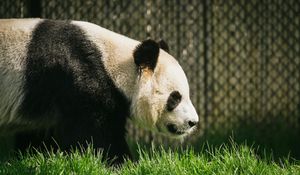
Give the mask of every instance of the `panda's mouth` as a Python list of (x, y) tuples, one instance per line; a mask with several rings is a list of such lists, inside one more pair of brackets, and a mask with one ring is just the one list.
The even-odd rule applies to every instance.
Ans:
[(186, 133), (185, 131), (187, 130), (184, 130), (180, 129), (174, 124), (167, 124), (167, 126), (166, 126), (168, 131), (173, 134), (180, 135), (182, 135)]

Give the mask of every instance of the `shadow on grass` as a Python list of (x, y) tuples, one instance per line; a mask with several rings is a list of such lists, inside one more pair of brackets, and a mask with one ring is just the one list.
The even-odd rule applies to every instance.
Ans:
[[(219, 148), (220, 146), (225, 144), (228, 145), (232, 144), (232, 140), (236, 144), (240, 145), (241, 144), (253, 147), (259, 157), (271, 157), (275, 162), (287, 158), (292, 161), (293, 159), (300, 160), (300, 132), (298, 124), (287, 120), (287, 119), (280, 116), (266, 118), (269, 120), (256, 120), (249, 118), (246, 120), (240, 120), (229, 128), (227, 128), (220, 126), (212, 126), (206, 129), (203, 135), (196, 138), (189, 139), (181, 145), (177, 142), (167, 142), (168, 144), (157, 143), (154, 138), (152, 142), (147, 142), (140, 139), (138, 143), (141, 147), (147, 150), (151, 150), (152, 147), (158, 147), (162, 146), (165, 148), (171, 148), (177, 150), (187, 147), (193, 147), (194, 151), (200, 153), (211, 147)], [(138, 158), (137, 150), (138, 146), (136, 142), (129, 139), (129, 144), (135, 158)]]
[[(231, 144), (232, 140), (237, 144), (245, 144), (255, 149), (258, 156), (263, 157), (271, 157), (276, 161), (280, 160), (287, 157), (294, 159), (300, 160), (300, 136), (299, 123), (290, 121), (280, 116), (275, 117), (269, 117), (268, 120), (255, 120), (250, 117), (245, 120), (240, 120), (231, 126), (226, 128), (221, 126), (214, 125), (206, 128), (204, 134), (200, 137), (189, 139), (181, 145), (179, 141), (168, 141), (164, 144), (155, 141), (156, 137), (154, 134), (152, 142), (147, 142), (142, 139), (139, 139), (137, 144), (136, 140), (128, 138), (129, 146), (135, 160), (139, 160), (138, 145), (145, 150), (150, 150), (154, 147), (160, 147), (177, 149), (179, 152), (181, 148), (192, 147), (197, 152), (201, 153), (210, 147), (215, 147), (217, 148), (224, 144)], [(13, 151), (12, 150), (13, 139), (8, 137), (6, 138), (1, 138), (0, 149), (0, 163), (5, 161)]]
[(1, 136), (0, 139), (0, 164), (6, 160), (14, 154), (13, 146), (14, 144), (14, 140), (12, 136), (6, 136), (8, 137)]
[(274, 156), (274, 160), (278, 160), (285, 157), (289, 157), (300, 160), (300, 133), (299, 126), (295, 123), (293, 123), (280, 116), (269, 118), (269, 121), (263, 120), (259, 121), (251, 120), (247, 119), (247, 121), (240, 120), (237, 124), (230, 129), (225, 130), (221, 128), (212, 128), (206, 130), (206, 134), (195, 142), (192, 144), (196, 147), (206, 142), (212, 145), (216, 145), (216, 146), (229, 142), (231, 137), (236, 144), (246, 144), (255, 148), (258, 148), (258, 155), (267, 154)]

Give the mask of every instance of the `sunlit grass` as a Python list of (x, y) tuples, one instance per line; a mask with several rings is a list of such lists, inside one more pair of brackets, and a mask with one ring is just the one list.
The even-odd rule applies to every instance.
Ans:
[(183, 150), (168, 150), (161, 148), (152, 149), (147, 151), (144, 149), (139, 148), (139, 161), (135, 162), (128, 160), (120, 167), (110, 167), (100, 152), (94, 152), (91, 147), (83, 151), (76, 150), (67, 155), (59, 151), (49, 151), (45, 154), (35, 150), (19, 156), (21, 158), (15, 159), (11, 159), (0, 164), (0, 173), (3, 174), (86, 174), (118, 174), (122, 175), (137, 174), (157, 174), (161, 175), (168, 174), (172, 175), (215, 174), (300, 174), (300, 167), (298, 162), (285, 159), (278, 163), (273, 161), (271, 156), (258, 157), (255, 152), (255, 149), (245, 145), (237, 145), (233, 143), (229, 145), (223, 145), (217, 148), (206, 146), (201, 152), (197, 153), (191, 148)]

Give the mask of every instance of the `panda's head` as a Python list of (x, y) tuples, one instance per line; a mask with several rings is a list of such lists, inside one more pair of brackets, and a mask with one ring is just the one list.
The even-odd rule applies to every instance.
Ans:
[(189, 85), (186, 76), (181, 67), (178, 63), (172, 56), (168, 54), (168, 46), (163, 42), (158, 43), (152, 40), (146, 40), (137, 46), (133, 54), (134, 62), (136, 66), (138, 75), (135, 91), (132, 101), (132, 105), (131, 109), (134, 120), (146, 127), (164, 134), (177, 137), (180, 136), (184, 136), (192, 132), (196, 128), (198, 121), (198, 116), (189, 96)]

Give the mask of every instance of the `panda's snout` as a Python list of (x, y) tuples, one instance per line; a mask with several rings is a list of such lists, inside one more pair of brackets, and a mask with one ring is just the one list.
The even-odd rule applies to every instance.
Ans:
[(166, 125), (166, 127), (169, 132), (173, 134), (180, 135), (184, 134), (190, 131), (190, 129), (194, 128), (197, 125), (198, 121), (190, 121), (192, 120), (184, 122), (184, 124), (180, 126), (181, 125), (172, 124), (170, 123)]

